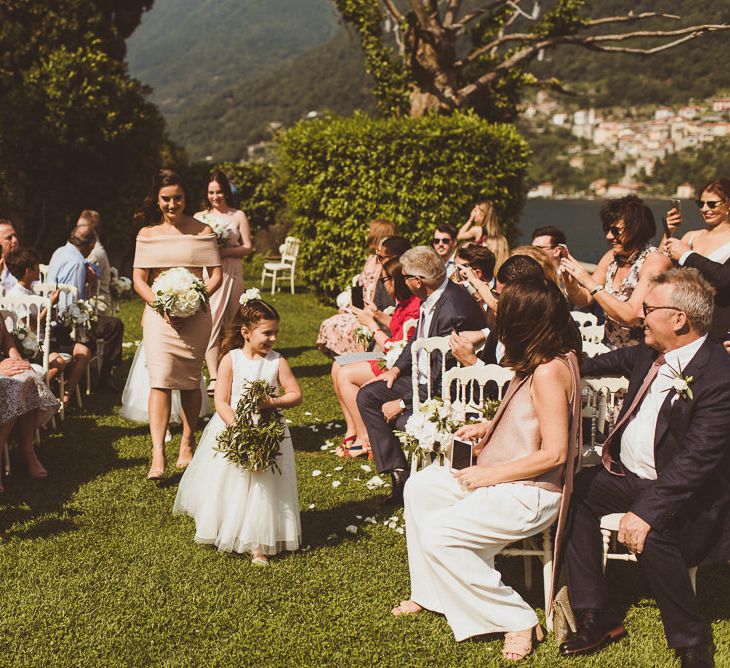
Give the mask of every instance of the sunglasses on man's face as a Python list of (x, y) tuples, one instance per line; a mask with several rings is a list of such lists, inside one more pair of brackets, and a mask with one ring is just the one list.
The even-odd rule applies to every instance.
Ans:
[(714, 210), (718, 205), (722, 204), (722, 200), (696, 200), (696, 203), (699, 209), (703, 209), (706, 205), (710, 210)]
[(439, 245), (449, 245), (452, 241), (450, 237), (447, 237), (443, 238), (433, 238), (432, 243), (434, 246)]

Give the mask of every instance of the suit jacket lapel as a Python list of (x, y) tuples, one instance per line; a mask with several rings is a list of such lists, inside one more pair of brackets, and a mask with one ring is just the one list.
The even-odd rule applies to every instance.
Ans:
[(435, 328), (440, 315), (442, 305), (445, 303), (448, 291), (449, 291), (450, 281), (448, 282), (443, 292), (433, 307), (433, 316), (429, 324), (429, 328), (427, 336), (429, 337), (436, 336), (433, 332)]
[[(655, 431), (654, 447), (655, 453), (670, 424), (670, 419), (673, 407), (672, 399), (676, 394), (675, 389), (671, 389), (667, 392), (667, 396), (661, 406), (657, 420)], [(707, 362), (711, 352), (711, 340), (708, 338), (700, 348), (687, 366), (682, 371), (682, 375), (687, 376), (691, 376), (696, 379)], [(679, 397), (676, 402), (687, 401)]]

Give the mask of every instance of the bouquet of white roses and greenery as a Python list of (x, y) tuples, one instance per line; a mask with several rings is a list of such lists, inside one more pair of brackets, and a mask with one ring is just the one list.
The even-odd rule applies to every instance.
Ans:
[(110, 288), (110, 294), (116, 299), (121, 299), (131, 294), (132, 290), (132, 282), (130, 278), (118, 275), (118, 271), (113, 267), (111, 271)]
[(210, 227), (215, 235), (219, 247), (225, 246), (228, 238), (228, 233), (229, 227), (227, 222), (210, 214), (210, 212), (204, 212), (202, 216), (202, 221)]
[(187, 269), (183, 267), (176, 267), (162, 272), (155, 280), (152, 285), (152, 290), (156, 297), (151, 306), (162, 315), (166, 315), (177, 318), (186, 318), (195, 315), (199, 310), (206, 311), (207, 307), (207, 295), (204, 282)]
[(89, 341), (94, 326), (97, 320), (97, 315), (93, 304), (88, 300), (78, 300), (78, 301), (68, 304), (66, 308), (58, 317), (58, 322), (63, 325), (71, 329), (72, 336), (76, 342), (84, 343)]
[(384, 347), (385, 349), (385, 356), (377, 361), (377, 362), (381, 369), (388, 370), (393, 367), (407, 345), (408, 341), (407, 338), (395, 341), (387, 342)]
[(365, 350), (367, 350), (373, 337), (372, 331), (367, 327), (363, 325), (359, 325), (354, 331), (354, 337), (358, 344)]
[(264, 379), (246, 382), (240, 399), (235, 410), (235, 418), (233, 424), (218, 434), (215, 449), (223, 454), (226, 459), (248, 471), (264, 471), (272, 468), (281, 473), (276, 457), (280, 456), (280, 444), (286, 433), (280, 411), (272, 408), (260, 409), (259, 405), (262, 399), (276, 396), (275, 390)]
[(19, 352), (24, 359), (29, 360), (35, 359), (41, 351), (41, 346), (37, 337), (24, 323), (18, 322), (12, 332), (12, 337)]

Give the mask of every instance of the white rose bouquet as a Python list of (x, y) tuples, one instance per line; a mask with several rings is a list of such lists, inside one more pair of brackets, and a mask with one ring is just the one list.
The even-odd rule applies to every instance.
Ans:
[(207, 309), (207, 295), (204, 282), (187, 269), (183, 267), (176, 267), (162, 272), (155, 280), (152, 285), (152, 290), (156, 297), (151, 306), (162, 315), (178, 318), (187, 318), (193, 316), (201, 309), (204, 313)]
[(76, 342), (83, 343), (88, 342), (90, 338), (92, 330), (97, 320), (96, 312), (92, 303), (87, 300), (78, 300), (78, 301), (68, 304), (64, 312), (59, 315), (58, 321), (63, 325), (71, 329), (73, 337)]
[(403, 339), (386, 343), (385, 348), (385, 358), (378, 360), (378, 365), (383, 369), (388, 370), (392, 368), (400, 356), (407, 345), (408, 340)]
[(12, 333), (15, 344), (23, 358), (30, 360), (35, 359), (41, 351), (41, 347), (37, 337), (34, 333), (30, 331), (24, 323), (18, 322)]
[(373, 337), (373, 334), (369, 328), (363, 325), (359, 325), (354, 331), (354, 338), (363, 349), (367, 350)]
[(225, 246), (228, 239), (228, 224), (224, 221), (211, 215), (209, 212), (204, 212), (202, 216), (202, 221), (210, 227), (215, 235), (219, 247)]
[(110, 291), (112, 296), (116, 299), (121, 299), (126, 297), (132, 293), (132, 282), (130, 278), (117, 275), (115, 268), (112, 271), (112, 276), (110, 282)]

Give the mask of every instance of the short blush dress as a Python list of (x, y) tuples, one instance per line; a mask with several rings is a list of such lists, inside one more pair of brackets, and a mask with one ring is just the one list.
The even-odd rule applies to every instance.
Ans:
[[(205, 312), (201, 310), (174, 327), (149, 306), (145, 306), (142, 320), (144, 345), (151, 388), (189, 390), (199, 388), (204, 357), (211, 334), (211, 316), (209, 308)], [(215, 234), (201, 235), (163, 235), (155, 237), (137, 237), (134, 264), (135, 268), (150, 270), (150, 284), (165, 269), (184, 266), (200, 277), (203, 267), (213, 267), (221, 265)]]

